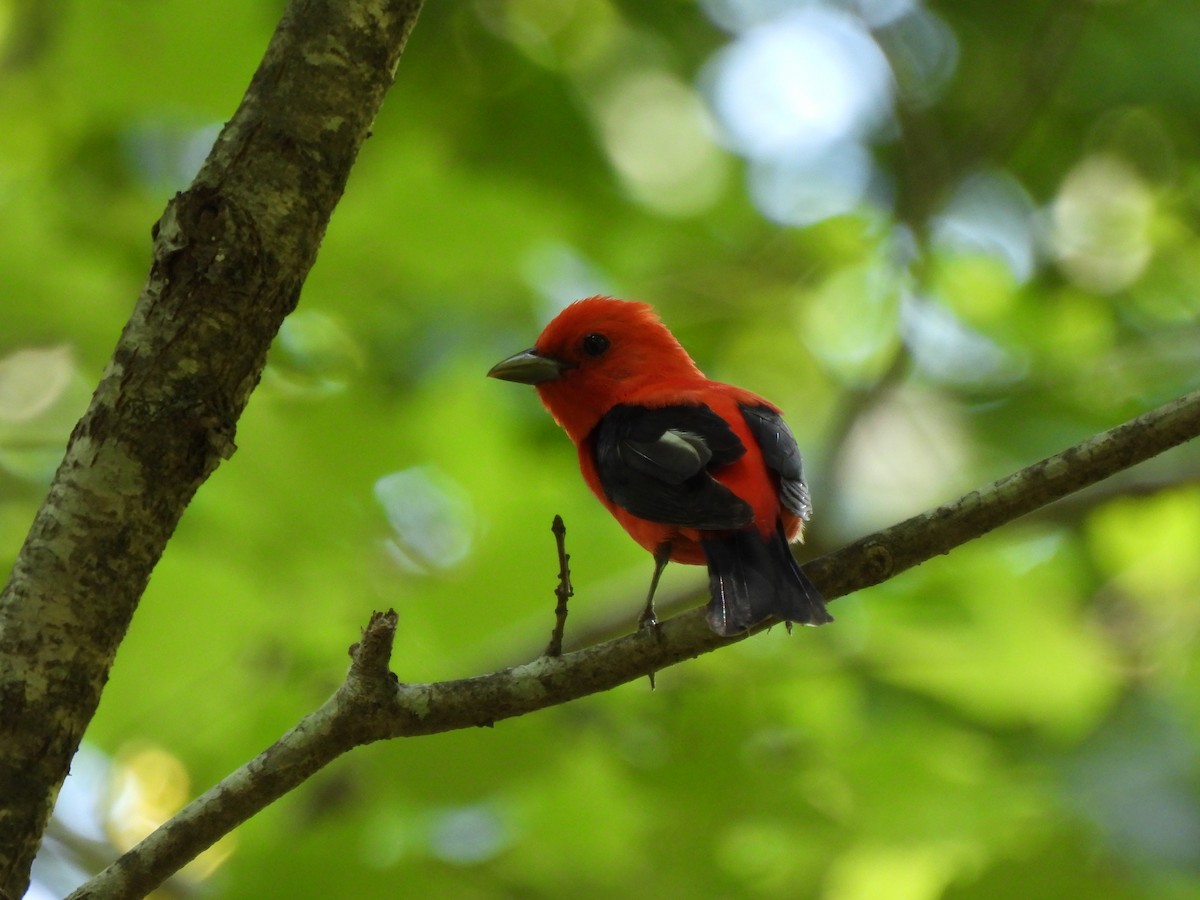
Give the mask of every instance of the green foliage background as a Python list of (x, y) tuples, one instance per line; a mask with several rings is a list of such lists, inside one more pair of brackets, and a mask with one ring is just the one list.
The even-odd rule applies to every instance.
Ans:
[[(425, 10), (373, 137), (365, 147), (297, 311), (272, 350), (270, 366), (237, 432), (238, 452), (199, 493), (153, 579), (115, 668), (37, 875), (51, 895), (101, 861), (148, 815), (200, 791), (273, 741), (341, 680), (346, 650), (374, 607), (401, 613), (393, 668), (404, 681), (458, 678), (530, 659), (552, 626), (555, 563), (549, 522), (565, 516), (576, 586), (567, 639), (579, 642), (632, 628), (651, 563), (586, 494), (571, 449), (529, 390), (483, 379), (489, 364), (529, 344), (559, 304), (594, 291), (650, 300), (711, 376), (757, 389), (785, 410), (805, 450), (817, 509), (807, 551), (813, 555), (953, 496), (1196, 386), (1200, 358), (1200, 20), (1189, 0), (980, 0), (929, 5), (957, 52), (928, 95), (905, 74), (932, 63), (904, 56), (896, 29), (879, 31), (901, 89), (890, 121), (871, 135), (882, 199), (800, 228), (768, 221), (747, 195), (745, 162), (697, 133), (657, 171), (615, 100), (636, 76), (698, 111), (705, 62), (733, 39), (692, 3), (482, 0)], [(1188, 447), (834, 607), (834, 626), (787, 635), (779, 629), (640, 683), (496, 727), (359, 749), (238, 831), (215, 871), (191, 873), (220, 897), (1182, 898), (1200, 896), (1200, 458)], [(86, 3), (0, 0), (0, 555), (9, 564), (135, 298), (149, 262), (149, 229), (240, 99), (283, 4), (229, 0)], [(988, 244), (947, 238), (945, 213), (974, 177), (1025, 203), (1021, 232), (1038, 251), (1023, 276)], [(666, 592), (694, 603), (698, 573), (672, 567)]]

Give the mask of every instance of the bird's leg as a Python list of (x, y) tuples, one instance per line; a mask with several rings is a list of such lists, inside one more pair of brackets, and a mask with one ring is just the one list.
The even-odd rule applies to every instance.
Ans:
[(670, 557), (672, 545), (668, 542), (664, 542), (657, 547), (654, 552), (655, 569), (650, 583), (648, 595), (644, 609), (639, 619), (639, 628), (656, 627), (658, 623), (653, 604), (654, 595), (662, 573)]

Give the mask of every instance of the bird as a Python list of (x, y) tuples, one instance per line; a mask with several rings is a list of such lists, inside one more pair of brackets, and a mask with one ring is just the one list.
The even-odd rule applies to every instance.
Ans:
[(710, 594), (704, 617), (713, 632), (725, 637), (741, 634), (772, 618), (791, 624), (820, 625), (832, 621), (821, 594), (798, 565), (789, 545), (800, 538), (813, 509), (796, 440), (777, 406), (747, 390), (708, 379), (649, 304), (594, 295), (569, 304), (548, 323), (532, 347), (501, 360), (487, 372), (490, 377), (534, 386), (544, 406), (575, 445), (584, 481), (627, 533), (654, 557), (654, 571), (638, 627), (657, 627), (653, 599), (667, 562), (707, 566)]

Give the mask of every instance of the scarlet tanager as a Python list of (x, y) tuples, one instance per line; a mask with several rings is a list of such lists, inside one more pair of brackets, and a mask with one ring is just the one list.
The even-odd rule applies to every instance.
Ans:
[(821, 596), (796, 563), (788, 543), (799, 539), (811, 506), (796, 440), (775, 406), (749, 391), (707, 379), (648, 304), (597, 296), (572, 303), (547, 325), (532, 348), (502, 360), (488, 372), (488, 376), (535, 386), (545, 407), (574, 442), (585, 482), (633, 539), (654, 555), (655, 569), (640, 625), (654, 625), (653, 594), (667, 561), (708, 566), (711, 598), (706, 609), (707, 624), (720, 636), (741, 633), (769, 618), (818, 626), (832, 620)]

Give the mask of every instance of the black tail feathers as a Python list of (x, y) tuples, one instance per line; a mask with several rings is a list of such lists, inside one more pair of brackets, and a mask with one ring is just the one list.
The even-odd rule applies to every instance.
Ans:
[(797, 564), (781, 528), (769, 539), (765, 539), (753, 528), (701, 541), (708, 563), (711, 598), (706, 609), (706, 618), (713, 631), (722, 636), (729, 636), (743, 632), (771, 617), (784, 621), (810, 625), (820, 625), (832, 621), (821, 595)]

